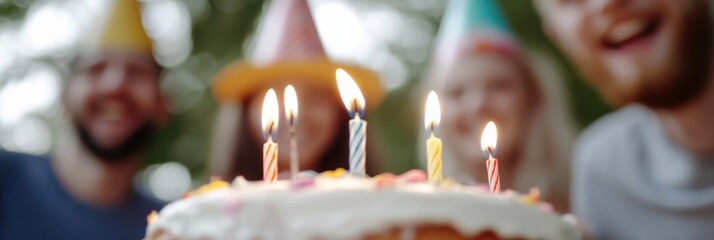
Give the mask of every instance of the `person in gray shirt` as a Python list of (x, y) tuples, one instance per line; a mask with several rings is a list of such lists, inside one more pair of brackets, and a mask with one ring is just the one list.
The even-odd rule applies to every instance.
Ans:
[(542, 17), (546, 33), (561, 49), (590, 84), (594, 86), (605, 99), (621, 109), (600, 119), (582, 134), (576, 146), (573, 165), (572, 208), (591, 239), (714, 239), (714, 61), (714, 38), (714, 1), (707, 0), (536, 0), (535, 3)]

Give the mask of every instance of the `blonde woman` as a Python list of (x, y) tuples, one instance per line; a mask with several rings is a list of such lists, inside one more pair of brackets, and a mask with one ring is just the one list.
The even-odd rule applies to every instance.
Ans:
[(439, 95), (442, 107), (442, 120), (439, 134), (443, 141), (443, 173), (445, 178), (452, 178), (462, 182), (487, 183), (486, 159), (480, 147), (480, 136), (488, 121), (494, 121), (498, 128), (497, 154), (502, 188), (526, 193), (532, 187), (538, 187), (545, 201), (551, 202), (558, 211), (568, 211), (569, 169), (569, 160), (574, 131), (561, 85), (553, 68), (547, 65), (548, 59), (542, 56), (531, 58), (522, 50), (509, 30), (494, 0), (469, 1), (465, 0), (451, 1), (443, 20), (429, 74), (425, 81), (425, 90), (436, 90)]

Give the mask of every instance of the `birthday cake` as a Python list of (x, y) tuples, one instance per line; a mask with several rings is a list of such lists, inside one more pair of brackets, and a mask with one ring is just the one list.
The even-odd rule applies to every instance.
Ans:
[(267, 239), (441, 239), (577, 239), (578, 235), (572, 220), (549, 211), (549, 205), (539, 201), (537, 191), (523, 195), (508, 191), (498, 195), (491, 194), (486, 186), (465, 186), (448, 180), (430, 184), (422, 170), (412, 170), (402, 175), (382, 174), (372, 178), (353, 176), (339, 169), (312, 176), (303, 176), (296, 180), (283, 180), (271, 183), (262, 182), (249, 182), (240, 177), (230, 183), (215, 179), (185, 197), (168, 205), (158, 213), (149, 214), (146, 239)]

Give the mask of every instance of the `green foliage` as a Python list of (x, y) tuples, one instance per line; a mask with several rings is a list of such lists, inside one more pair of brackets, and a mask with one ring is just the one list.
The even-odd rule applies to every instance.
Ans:
[(20, 5), (12, 1), (4, 1), (6, 2), (0, 0), (0, 26), (7, 21), (9, 22), (16, 21), (20, 20), (24, 18), (29, 7), (31, 4), (29, 3), (35, 1), (16, 1), (20, 3)]
[(225, 65), (233, 61), (244, 58), (244, 43), (253, 32), (262, 11), (263, 0), (251, 0), (235, 1), (235, 5), (230, 6), (230, 11), (219, 8), (225, 7), (226, 1), (217, 0), (209, 2), (209, 8), (208, 13), (194, 20), (192, 30), (193, 50), (186, 63), (175, 68), (187, 70), (207, 86), (199, 102), (187, 111), (174, 115), (169, 122), (157, 136), (147, 158), (146, 164), (160, 163), (170, 161), (179, 161), (186, 165), (195, 177), (205, 177), (210, 147), (210, 138), (218, 105), (211, 95), (210, 86), (216, 73)]

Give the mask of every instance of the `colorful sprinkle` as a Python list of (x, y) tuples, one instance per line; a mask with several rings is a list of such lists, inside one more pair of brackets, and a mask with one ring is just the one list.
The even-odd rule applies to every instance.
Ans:
[(489, 185), (486, 183), (480, 183), (482, 184), (475, 185), (474, 188), (483, 192), (490, 192)]
[(147, 221), (149, 225), (154, 224), (158, 219), (158, 214), (156, 210), (152, 210), (150, 214), (147, 215)]
[(229, 183), (222, 180), (218, 177), (212, 177), (210, 182), (200, 187), (191, 193), (190, 192), (190, 196), (200, 195), (205, 193), (210, 192), (228, 187), (230, 185)]
[(397, 176), (391, 173), (383, 173), (374, 177), (375, 184), (377, 189), (381, 189), (394, 186), (397, 180)]
[(294, 190), (298, 190), (307, 188), (315, 185), (315, 179), (313, 178), (300, 178), (292, 182), (292, 184), (291, 188)]
[(424, 182), (427, 180), (427, 175), (423, 170), (419, 169), (412, 169), (403, 174), (398, 177), (398, 180), (401, 181), (413, 183)]
[(332, 171), (325, 171), (320, 174), (320, 176), (327, 178), (339, 178), (343, 176), (347, 171), (343, 168), (339, 168)]
[(518, 192), (511, 189), (507, 189), (505, 190), (500, 194), (506, 197), (518, 197), (520, 194)]
[(448, 188), (461, 187), (461, 185), (453, 180), (454, 179), (447, 178), (449, 179), (445, 179), (440, 182), (439, 182), (438, 186), (444, 188)]
[(553, 205), (549, 203), (545, 202), (541, 202), (537, 204), (538, 208), (542, 210), (543, 211), (550, 213), (555, 213), (555, 211)]
[(242, 176), (238, 176), (233, 180), (232, 184), (233, 186), (240, 187), (248, 185), (248, 181)]
[(181, 197), (181, 199), (186, 199), (190, 197), (191, 196), (191, 192), (188, 192), (184, 193)]
[(530, 196), (536, 200), (536, 201), (540, 201), (541, 197), (541, 193), (539, 189), (535, 187), (534, 187), (529, 190), (529, 196)]
[(529, 193), (525, 195), (521, 195), (519, 199), (523, 204), (530, 206), (538, 205), (541, 199), (540, 198), (540, 190), (537, 188), (530, 188)]
[(525, 205), (529, 206), (533, 206), (539, 203), (538, 202), (538, 201), (532, 197), (528, 195), (524, 195), (519, 198), (519, 201)]
[(242, 200), (239, 196), (235, 195), (237, 196), (232, 196), (227, 199), (225, 203), (224, 208), (225, 213), (230, 215), (235, 213), (240, 207), (242, 202)]

